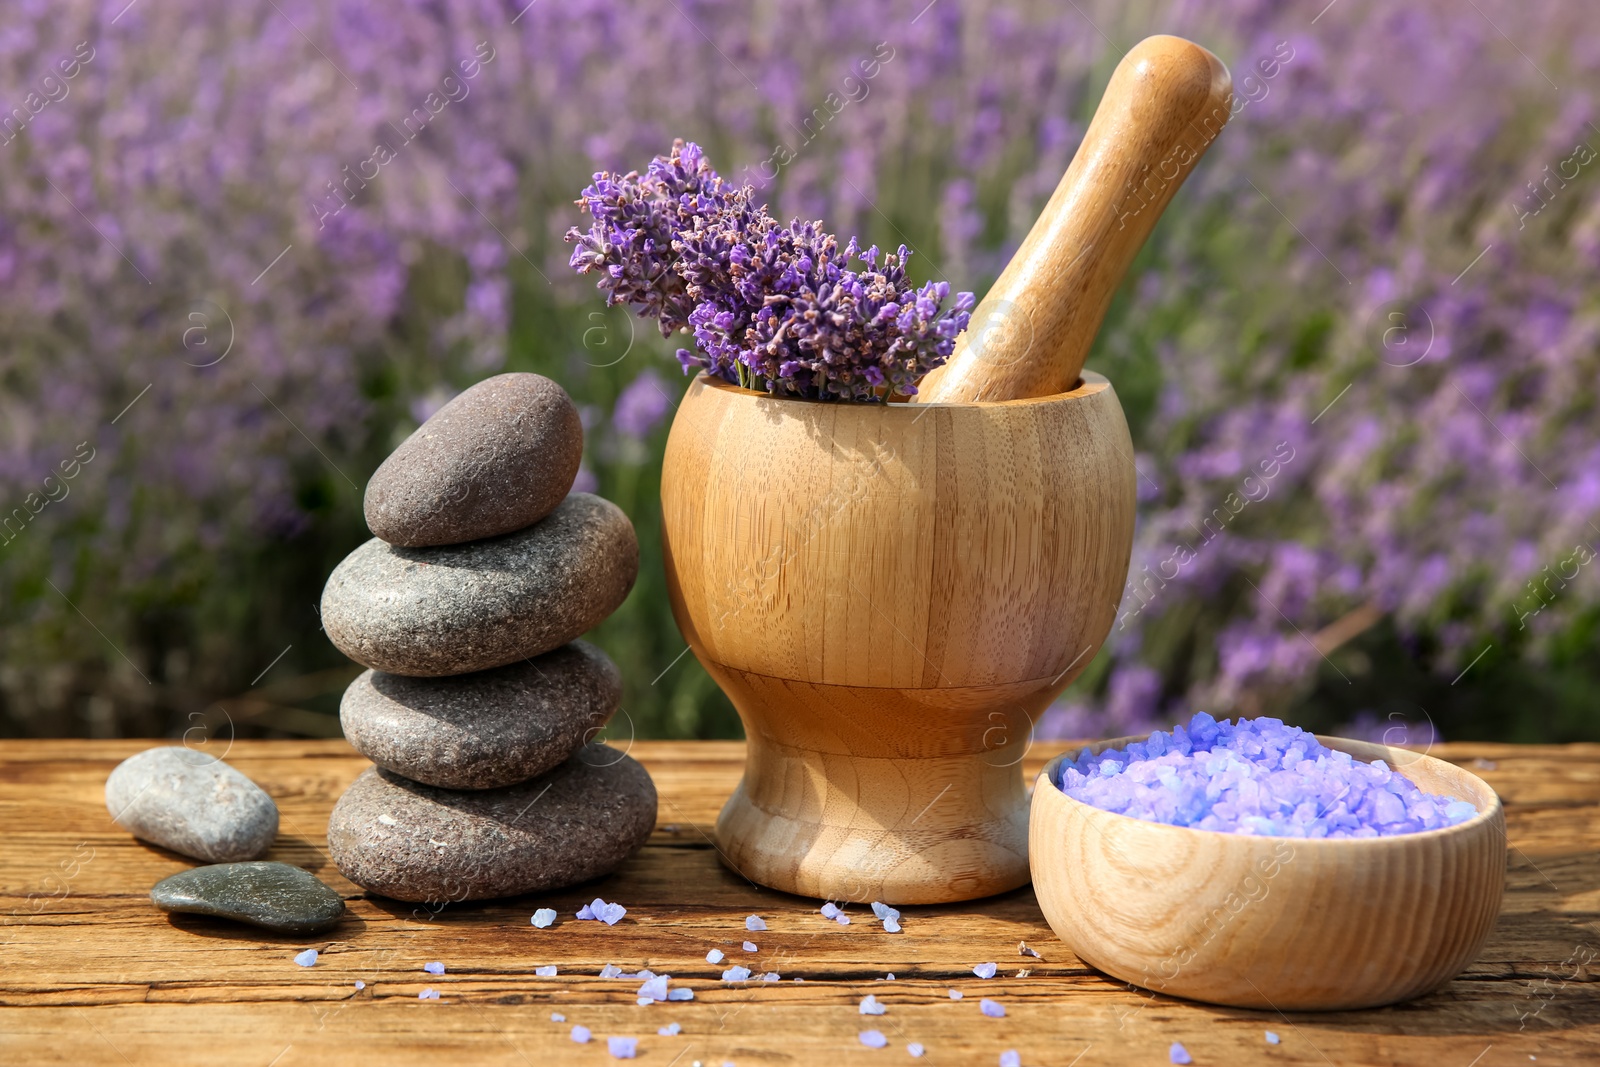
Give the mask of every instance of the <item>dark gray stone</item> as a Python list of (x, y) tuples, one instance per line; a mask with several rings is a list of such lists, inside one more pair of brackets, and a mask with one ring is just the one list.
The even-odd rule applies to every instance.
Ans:
[(452, 789), (485, 789), (512, 785), (558, 766), (602, 728), (619, 706), (622, 690), (620, 672), (602, 651), (579, 640), (536, 658), (485, 671), (448, 678), (418, 678), (367, 670), (347, 688), (341, 704), (341, 722), (346, 740), (374, 763), (417, 782)]
[(330, 575), (321, 600), (322, 625), (341, 652), (367, 666), (393, 674), (429, 677), (463, 674), (513, 663), (560, 647), (597, 625), (622, 603), (638, 574), (638, 543), (631, 523), (618, 507), (591, 494), (573, 493), (545, 519), (522, 531), (464, 545), (404, 549), (374, 538), (351, 553)]
[(215, 863), (254, 859), (269, 851), (278, 829), (278, 811), (272, 799), (245, 775), (211, 755), (188, 748), (172, 746), (148, 749), (118, 764), (106, 781), (106, 804), (115, 823), (140, 838), (188, 856)]
[(436, 904), (548, 891), (600, 877), (612, 871), (645, 842), (655, 826), (657, 795), (648, 773), (629, 756), (603, 745), (587, 745), (552, 772), (526, 782), (496, 790), (454, 792), (416, 783), (376, 767), (361, 774), (333, 808), (328, 829), (329, 852), (345, 877), (377, 894), (401, 900)]
[(341, 896), (304, 869), (279, 862), (241, 862), (204, 866), (180, 872), (157, 883), (151, 890), (151, 901), (165, 911), (198, 914), (231, 919), (283, 933), (312, 934), (335, 926), (345, 911)]
[(467, 389), (437, 411), (382, 463), (367, 484), (363, 505), (368, 526), (377, 537), (392, 544), (413, 547), (453, 544), (504, 534), (527, 527), (551, 512), (572, 488), (582, 455), (583, 433), (578, 411), (560, 384), (535, 373), (507, 373), (490, 378)]

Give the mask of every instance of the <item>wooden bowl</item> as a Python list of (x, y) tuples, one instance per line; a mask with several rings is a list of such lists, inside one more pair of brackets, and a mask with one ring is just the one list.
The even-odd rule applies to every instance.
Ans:
[[(1445, 985), (1478, 955), (1496, 919), (1502, 896), (1507, 854), (1503, 810), (1497, 794), (1477, 776), (1430, 756), (1354, 740), (1320, 736), (1322, 743), (1366, 761), (1381, 758), (1424, 790), (1474, 803), (1479, 814), (1451, 828), (1376, 839), (1270, 838), (1168, 826), (1102, 810), (1066, 796), (1055, 783), (1063, 756), (1048, 763), (1035, 785), (1030, 828), (1034, 890), (1053, 931), (1084, 961), (1110, 975), (1147, 989), (1220, 1005), (1281, 1010), (1337, 1010), (1375, 1007), (1415, 997)], [(1094, 751), (1120, 747), (1143, 738), (1125, 738), (1089, 746)]]
[(809, 402), (751, 392), (702, 375), (691, 384), (672, 424), (662, 474), (663, 542), (669, 595), (676, 620), (693, 652), (738, 708), (749, 741), (745, 776), (718, 819), (717, 842), (726, 863), (759, 884), (822, 899), (925, 903), (970, 899), (1015, 888), (1027, 882), (1027, 797), (1019, 766), (1035, 717), (1090, 662), (1112, 623), (1129, 563), (1135, 504), (1133, 453), (1125, 420), (1109, 382), (1087, 373), (1077, 389), (1060, 395), (995, 403), (894, 405)]

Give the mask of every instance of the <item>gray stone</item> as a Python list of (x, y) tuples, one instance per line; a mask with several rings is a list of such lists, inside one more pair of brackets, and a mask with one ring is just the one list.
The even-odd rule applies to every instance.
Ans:
[(439, 904), (547, 891), (593, 879), (611, 872), (646, 841), (655, 826), (657, 795), (647, 771), (628, 756), (604, 745), (591, 744), (547, 775), (501, 789), (467, 792), (448, 791), (416, 783), (376, 767), (361, 774), (333, 808), (328, 827), (328, 850), (345, 877), (377, 894), (401, 900)]
[(106, 804), (115, 823), (142, 839), (192, 857), (212, 862), (229, 862), (257, 858), (270, 849), (278, 828), (278, 810), (272, 799), (245, 775), (210, 754), (175, 746), (148, 749), (125, 760), (113, 770), (105, 785)]
[(622, 690), (620, 672), (602, 651), (579, 640), (538, 657), (490, 670), (449, 678), (418, 678), (367, 670), (344, 693), (340, 714), (345, 738), (358, 751), (378, 765), (417, 782), (452, 789), (486, 789), (510, 785), (543, 773), (561, 763), (602, 728), (619, 706)]
[(341, 896), (304, 869), (279, 862), (240, 862), (204, 866), (180, 872), (157, 883), (151, 890), (151, 901), (165, 911), (200, 914), (239, 921), (282, 933), (311, 934), (335, 926), (345, 911)]
[(591, 494), (573, 493), (543, 520), (521, 531), (464, 545), (404, 549), (373, 538), (350, 554), (329, 576), (320, 609), (325, 632), (342, 653), (363, 664), (389, 673), (427, 677), (463, 674), (505, 665), (555, 649), (596, 626), (622, 603), (638, 574), (638, 543), (631, 523), (618, 507)]
[(583, 450), (583, 431), (576, 407), (559, 384), (536, 373), (507, 373), (490, 378), (465, 390), (428, 419), (380, 465), (369, 481), (363, 500), (369, 529), (384, 542), (410, 547), (454, 544), (503, 534), (527, 527), (551, 512), (572, 489)]

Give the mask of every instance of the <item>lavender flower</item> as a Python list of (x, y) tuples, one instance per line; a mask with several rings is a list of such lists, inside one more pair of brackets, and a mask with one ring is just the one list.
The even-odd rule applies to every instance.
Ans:
[(670, 154), (653, 160), (642, 177), (636, 170), (623, 175), (600, 171), (577, 203), (595, 220), (586, 234), (573, 227), (564, 238), (575, 245), (569, 264), (581, 274), (601, 272), (597, 287), (607, 293), (607, 304), (628, 303), (643, 317), (657, 318), (663, 337), (686, 327), (693, 306), (686, 296), (683, 279), (675, 270), (674, 239), (697, 220), (718, 213), (735, 195), (709, 165), (698, 146), (677, 139)]
[(697, 368), (749, 388), (811, 399), (878, 400), (915, 393), (917, 380), (949, 358), (957, 335), (968, 326), (973, 295), (957, 294), (952, 311), (943, 308), (951, 289), (943, 281), (914, 288), (906, 277), (907, 248), (885, 255), (875, 246), (863, 251), (853, 238), (845, 248), (817, 222), (791, 221), (785, 228), (759, 204), (752, 186), (732, 189), (712, 171), (697, 146), (678, 141), (670, 155), (655, 159), (645, 175), (599, 172), (579, 203), (596, 219), (587, 234), (572, 229), (566, 239), (577, 244), (570, 263), (580, 274), (600, 270), (609, 303), (627, 302), (643, 316), (657, 316), (664, 337), (679, 329), (692, 329), (698, 350), (680, 349), (677, 355), (686, 372)]

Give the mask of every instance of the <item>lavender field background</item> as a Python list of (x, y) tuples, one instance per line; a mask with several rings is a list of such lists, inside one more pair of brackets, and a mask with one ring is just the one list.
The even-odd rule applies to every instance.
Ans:
[(638, 527), (645, 560), (636, 592), (594, 637), (624, 668), (626, 730), (641, 736), (738, 736), (737, 717), (682, 645), (666, 603), (659, 547), (659, 456), (683, 379), (668, 342), (573, 275), (561, 234), (582, 220), (572, 203), (595, 169), (639, 167), (678, 137), (699, 141), (722, 174), (762, 186), (776, 213), (914, 252), (912, 275), (983, 294), (1061, 177), (1116, 60), (1149, 32), (1191, 36), (1227, 61), (1243, 104), (1159, 225), (1113, 306), (1088, 364), (1116, 383), (1137, 445), (1141, 510), (1131, 581), (1105, 649), (1038, 729), (1048, 737), (1130, 733), (1191, 714), (1276, 714), (1300, 725), (1396, 741), (1600, 739), (1600, 415), (1600, 38), (1586, 3), (1495, 0), (1136, 2), (453, 0), (399, 3), (258, 0), (17, 1), (0, 18), (0, 735), (337, 735), (337, 695), (355, 671), (320, 634), (315, 608), (325, 574), (364, 537), (360, 488), (382, 457), (453, 393), (500, 370), (534, 370), (561, 380), (581, 406), (588, 433), (583, 481), (623, 506)]

